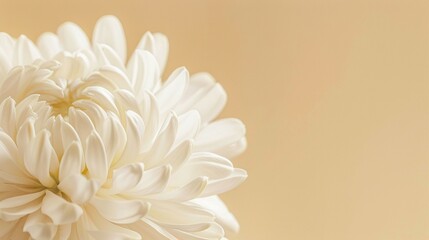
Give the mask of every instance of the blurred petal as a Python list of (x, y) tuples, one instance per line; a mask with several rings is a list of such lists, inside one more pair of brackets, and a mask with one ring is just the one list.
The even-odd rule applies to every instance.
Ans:
[(124, 31), (121, 23), (116, 17), (112, 16), (104, 16), (98, 20), (94, 29), (93, 38), (93, 43), (95, 44), (100, 43), (105, 44), (111, 47), (115, 50), (122, 62), (125, 62), (126, 56), (126, 43)]

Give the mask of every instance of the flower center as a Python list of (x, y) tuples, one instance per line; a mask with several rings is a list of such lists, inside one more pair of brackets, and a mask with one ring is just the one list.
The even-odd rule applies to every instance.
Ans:
[(55, 115), (61, 115), (64, 117), (68, 115), (70, 107), (72, 107), (74, 103), (78, 98), (76, 91), (78, 86), (74, 86), (70, 84), (64, 84), (66, 85), (62, 87), (62, 93), (63, 93), (61, 97), (45, 96), (46, 98), (47, 103), (52, 107), (52, 114)]
[(52, 108), (52, 111), (54, 115), (58, 115), (67, 116), (69, 108), (73, 105), (74, 100), (71, 94), (66, 94), (68, 95), (61, 99), (57, 99), (60, 101), (56, 102), (51, 102), (50, 104)]

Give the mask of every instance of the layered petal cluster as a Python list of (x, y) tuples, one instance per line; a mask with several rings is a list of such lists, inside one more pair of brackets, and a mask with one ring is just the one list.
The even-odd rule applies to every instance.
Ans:
[(226, 104), (226, 95), (222, 87), (208, 73), (200, 73), (190, 76), (184, 67), (178, 68), (162, 81), (162, 77), (168, 54), (168, 39), (160, 33), (146, 33), (128, 60), (125, 36), (120, 22), (114, 16), (104, 16), (96, 23), (91, 42), (80, 27), (72, 23), (62, 24), (56, 33), (43, 33), (35, 44), (23, 35), (15, 39), (4, 33), (0, 34), (0, 239), (65, 239), (100, 240), (119, 239), (188, 240), (225, 239), (226, 235), (238, 231), (238, 223), (217, 195), (239, 186), (247, 176), (246, 171), (234, 167), (229, 159), (241, 153), (246, 147), (244, 124), (235, 118), (214, 120)]

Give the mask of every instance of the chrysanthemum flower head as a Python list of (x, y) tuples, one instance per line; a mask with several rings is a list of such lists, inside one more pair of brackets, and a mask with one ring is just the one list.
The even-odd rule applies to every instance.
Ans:
[(234, 167), (229, 159), (241, 153), (246, 146), (244, 125), (237, 119), (214, 120), (226, 104), (226, 95), (222, 87), (208, 73), (200, 73), (190, 76), (185, 67), (177, 68), (165, 80), (161, 80), (168, 55), (168, 39), (160, 33), (146, 33), (127, 62), (125, 34), (120, 23), (114, 16), (104, 16), (97, 22), (91, 42), (80, 27), (72, 23), (62, 24), (56, 33), (43, 33), (36, 44), (24, 36), (15, 39), (4, 33), (0, 34), (0, 239), (78, 239), (87, 240), (131, 239), (190, 240), (223, 239), (227, 234), (238, 231), (238, 223), (217, 195), (230, 190), (243, 182), (247, 175), (245, 171)]

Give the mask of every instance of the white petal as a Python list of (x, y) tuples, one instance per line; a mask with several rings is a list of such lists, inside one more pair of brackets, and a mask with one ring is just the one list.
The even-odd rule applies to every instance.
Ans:
[(220, 155), (230, 159), (235, 157), (238, 155), (239, 155), (245, 151), (247, 147), (247, 141), (245, 137), (244, 137), (239, 140), (233, 143), (226, 146), (222, 147), (222, 149), (216, 150), (216, 153)]
[(174, 190), (168, 192), (164, 192), (153, 197), (160, 200), (168, 200), (177, 201), (179, 202), (186, 201), (199, 197), (206, 187), (208, 182), (208, 178), (206, 177), (198, 177), (184, 186)]
[(145, 216), (148, 211), (150, 206), (149, 203), (144, 202), (139, 200), (110, 200), (95, 196), (91, 201), (92, 206), (96, 208), (100, 215), (101, 215), (108, 220), (114, 223), (121, 224), (127, 224), (132, 223), (140, 219)]
[[(65, 150), (74, 142), (80, 142), (79, 136), (75, 129), (67, 122), (61, 117), (59, 118), (60, 128), (61, 140), (63, 148), (63, 150)], [(89, 124), (88, 121), (82, 121), (81, 125), (85, 126), (85, 124)], [(79, 128), (83, 131), (90, 131), (88, 130), (83, 130), (86, 128)], [(80, 117), (76, 120), (79, 121)], [(92, 127), (88, 126), (87, 128), (91, 128)]]
[[(93, 132), (95, 128), (90, 118), (81, 110), (71, 107), (69, 110), (69, 122), (72, 127), (72, 128), (79, 136), (81, 142), (84, 143), (89, 135)], [(69, 135), (73, 137), (73, 134)]]
[(85, 96), (99, 104), (102, 107), (107, 111), (111, 111), (118, 114), (118, 110), (115, 104), (115, 100), (113, 94), (105, 88), (97, 86), (91, 86), (86, 88), (82, 91), (82, 96)]
[(171, 114), (171, 117), (165, 121), (164, 126), (166, 127), (161, 127), (160, 132), (155, 141), (150, 151), (146, 154), (144, 162), (147, 168), (148, 168), (162, 164), (164, 161), (163, 159), (170, 150), (174, 142), (176, 137), (178, 121), (176, 116), (173, 114)]
[(118, 157), (122, 152), (124, 148), (126, 143), (127, 135), (120, 121), (116, 115), (112, 114), (103, 121), (102, 126), (102, 130), (99, 132), (104, 144), (108, 161), (111, 161), (120, 157)]
[(29, 148), (25, 149), (24, 157), (24, 161), (26, 169), (34, 176), (45, 186), (49, 188), (56, 186), (56, 180), (51, 176), (51, 172), (55, 172), (55, 170), (58, 170), (58, 160), (49, 139), (50, 139), (49, 132), (46, 129), (31, 140)]
[(59, 52), (62, 50), (62, 46), (60, 41), (57, 35), (49, 32), (46, 32), (41, 35), (38, 40), (37, 43), (43, 57), (48, 58), (46, 59), (52, 58)]
[(126, 129), (127, 135), (127, 142), (123, 153), (121, 157), (120, 164), (129, 163), (135, 162), (139, 160), (139, 155), (141, 154), (143, 145), (143, 139), (145, 127), (144, 123), (140, 116), (136, 113), (131, 111), (126, 111), (126, 121), (127, 125)]
[(128, 190), (130, 194), (136, 197), (159, 193), (163, 191), (167, 185), (169, 181), (171, 173), (171, 166), (167, 165), (146, 170), (143, 174), (143, 176), (134, 188)]
[(10, 59), (11, 56), (7, 56), (5, 52), (0, 48), (0, 81), (4, 81), (4, 78), (12, 67), (12, 63)]
[(173, 177), (175, 184), (184, 184), (194, 179), (199, 176), (205, 176), (212, 180), (225, 178), (230, 176), (234, 170), (233, 166), (229, 160), (215, 154), (209, 153), (196, 153), (191, 155), (190, 159)]
[(84, 32), (79, 26), (75, 24), (70, 22), (66, 22), (59, 27), (57, 31), (58, 36), (65, 50), (73, 52), (74, 51), (85, 49), (89, 48), (89, 42), (88, 38)]
[(169, 202), (154, 201), (151, 206), (151, 210), (148, 214), (147, 218), (148, 218), (163, 224), (169, 224), (173, 225), (178, 224), (189, 225), (212, 222), (216, 219), (212, 212), (207, 209), (203, 208), (199, 205), (188, 202), (187, 203)]
[(204, 197), (208, 196), (215, 195), (229, 191), (235, 188), (243, 182), (247, 177), (247, 173), (245, 170), (239, 169), (234, 169), (234, 172), (229, 176), (225, 178), (211, 181), (208, 183), (204, 191), (200, 197)]
[(215, 83), (214, 78), (210, 74), (204, 73), (199, 73), (191, 76), (188, 89), (185, 93), (183, 98), (180, 102), (174, 109), (180, 114), (188, 111), (191, 109), (195, 109), (199, 111), (201, 116), (201, 119), (203, 123), (209, 122), (215, 118), (222, 110), (226, 103), (227, 97), (226, 93), (220, 84)]
[(211, 123), (201, 130), (198, 134), (195, 140), (195, 145), (196, 151), (202, 151), (215, 152), (215, 153), (222, 152), (226, 148), (235, 143), (241, 140), (246, 134), (246, 130), (244, 124), (240, 120), (231, 118), (229, 119), (222, 119)]
[(164, 162), (166, 164), (167, 164), (171, 165), (174, 172), (179, 170), (189, 158), (192, 152), (193, 146), (193, 142), (190, 140), (186, 140), (188, 141), (184, 141), (173, 150), (165, 157)]
[(153, 34), (149, 32), (146, 32), (141, 39), (137, 47), (137, 49), (145, 50), (150, 52), (154, 55), (157, 60), (160, 67), (161, 74), (164, 70), (167, 60), (169, 49), (169, 45), (168, 40), (166, 36), (160, 33), (157, 33)]
[(57, 226), (53, 224), (52, 223), (49, 218), (38, 211), (28, 216), (23, 228), (23, 231), (29, 233), (33, 239), (44, 239), (49, 240), (53, 239), (56, 234), (57, 228)]
[(160, 120), (159, 111), (158, 105), (156, 99), (153, 95), (146, 91), (142, 102), (140, 102), (140, 114), (143, 118), (146, 128), (144, 136), (143, 149), (145, 151), (149, 149), (152, 145), (157, 133), (159, 128), (158, 125)]
[(168, 39), (164, 34), (160, 33), (155, 33), (153, 34), (155, 41), (155, 56), (159, 64), (161, 73), (164, 71), (167, 61), (169, 49), (169, 44)]
[(216, 221), (226, 230), (227, 234), (233, 233), (237, 233), (239, 230), (239, 224), (235, 217), (231, 214), (227, 207), (221, 199), (217, 196), (210, 196), (212, 197), (201, 198), (192, 200), (192, 202), (196, 203), (202, 207), (207, 209), (215, 213), (216, 217)]
[(18, 196), (10, 198), (0, 201), (0, 219), (7, 221), (13, 221), (36, 211), (41, 207), (42, 202), (42, 198), (45, 194), (45, 191), (41, 191), (35, 193)]
[(125, 62), (126, 56), (126, 41), (124, 31), (121, 23), (116, 17), (112, 16), (102, 16), (97, 22), (94, 29), (93, 36), (93, 43), (95, 44), (100, 43), (108, 45), (114, 49), (122, 61)]
[(70, 84), (74, 81), (81, 78), (86, 75), (89, 67), (88, 66), (89, 64), (87, 58), (82, 54), (74, 54), (72, 55), (66, 52), (61, 52), (60, 54), (56, 55), (55, 60), (61, 64), (55, 71), (52, 78), (63, 80)]
[(27, 38), (26, 36), (22, 35), (18, 38), (18, 39), (15, 45), (13, 57), (13, 65), (30, 65), (34, 61), (37, 59), (41, 58), (39, 51), (32, 41)]
[(64, 224), (66, 225), (62, 225), (58, 226), (56, 237), (55, 239), (62, 240), (68, 240), (70, 236), (71, 232), (71, 224)]
[(18, 161), (19, 157), (17, 148), (13, 140), (5, 133), (0, 131), (0, 178), (1, 182), (15, 184), (21, 184), (31, 186), (37, 185), (39, 183), (32, 177), (31, 177), (25, 169), (22, 162)]
[(101, 67), (107, 65), (111, 65), (116, 67), (120, 69), (125, 72), (124, 62), (113, 48), (108, 45), (104, 44), (95, 44), (94, 49), (95, 54), (98, 60), (97, 66)]
[(86, 150), (85, 154), (86, 164), (88, 171), (90, 177), (97, 180), (102, 184), (106, 180), (109, 168), (107, 159), (106, 154), (105, 148), (99, 135), (94, 131), (88, 136), (86, 143)]
[(177, 240), (177, 238), (170, 234), (166, 229), (162, 227), (150, 220), (145, 218), (141, 219), (141, 220), (129, 225), (127, 225), (127, 227), (137, 232), (138, 232), (147, 239), (155, 240)]
[(59, 179), (60, 181), (64, 180), (67, 176), (75, 174), (81, 173), (83, 165), (83, 155), (82, 148), (79, 142), (75, 141), (68, 148), (64, 153), (61, 160), (59, 170)]
[(154, 92), (156, 87), (159, 85), (160, 77), (160, 73), (158, 64), (154, 56), (150, 52), (141, 50), (136, 50), (130, 60), (128, 64), (128, 75), (132, 85), (133, 85), (135, 93), (138, 99), (141, 99), (144, 90), (148, 90)]
[(216, 223), (212, 223), (209, 228), (202, 230), (204, 231), (192, 232), (187, 232), (174, 229), (171, 230), (171, 233), (179, 239), (188, 240), (200, 240), (215, 239), (219, 239), (223, 238), (224, 234), (225, 234), (223, 228), (219, 225)]
[(122, 192), (135, 188), (136, 186), (142, 179), (144, 171), (144, 164), (142, 163), (135, 163), (133, 164), (129, 164), (113, 171), (112, 182), (112, 188), (108, 191), (112, 194), (122, 193)]
[(108, 117), (106, 110), (97, 103), (89, 99), (80, 99), (73, 102), (73, 106), (80, 109), (84, 111), (86, 115), (90, 118), (94, 125), (97, 131), (101, 130), (101, 128), (103, 124)]
[(100, 184), (95, 180), (87, 180), (83, 175), (79, 174), (73, 174), (75, 175), (70, 175), (60, 182), (57, 188), (63, 192), (63, 193), (67, 194), (70, 199), (74, 202), (79, 204), (84, 203), (90, 200), (100, 187)]
[(189, 74), (186, 68), (182, 67), (175, 70), (169, 77), (165, 83), (159, 91), (155, 95), (160, 104), (161, 109), (160, 110), (161, 113), (165, 112), (169, 110), (179, 101), (186, 89), (188, 85), (189, 79)]
[[(141, 235), (131, 230), (112, 223), (101, 216), (97, 210), (90, 206), (86, 206), (86, 211), (91, 220), (94, 224), (96, 230), (89, 230), (90, 235), (97, 240), (138, 240), (143, 239)], [(88, 237), (84, 238), (78, 238), (80, 239), (89, 239)]]
[(106, 65), (99, 68), (98, 71), (92, 74), (87, 78), (83, 79), (85, 84), (91, 86), (99, 86), (107, 89), (113, 92), (116, 90), (123, 89), (131, 91), (132, 89), (130, 83), (126, 74), (120, 69), (114, 66), (110, 65)]
[(201, 118), (198, 111), (193, 110), (179, 116), (178, 121), (179, 121), (176, 140), (176, 144), (178, 144), (185, 140), (189, 139), (193, 139), (196, 135), (200, 128), (201, 120)]
[(14, 45), (15, 45), (15, 41), (11, 36), (6, 33), (2, 32), (0, 32), (0, 48), (4, 53), (7, 56), (12, 57), (13, 53)]
[(61, 197), (58, 196), (49, 191), (46, 191), (46, 194), (43, 200), (41, 211), (46, 215), (50, 217), (54, 224), (57, 225), (68, 224), (76, 222), (82, 214), (83, 212), (82, 208), (78, 205), (73, 203), (68, 202)]

